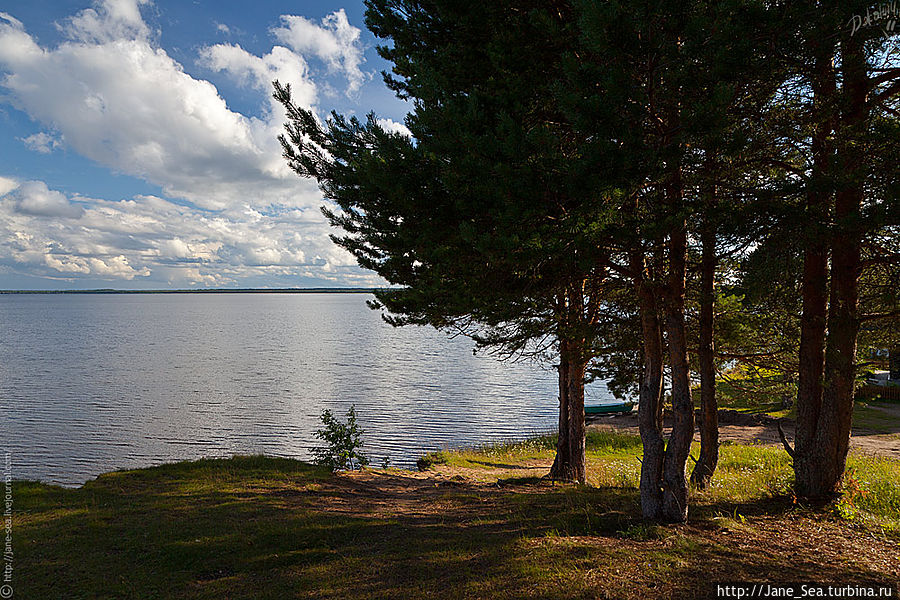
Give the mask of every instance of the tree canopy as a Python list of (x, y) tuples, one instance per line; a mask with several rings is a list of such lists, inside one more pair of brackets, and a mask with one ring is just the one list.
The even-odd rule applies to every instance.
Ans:
[[(291, 103), (290, 89), (275, 82), (275, 95), (288, 111), (283, 153), (295, 172), (316, 179), (332, 204), (324, 213), (340, 231), (333, 240), (394, 286), (379, 292), (373, 305), (394, 325), (425, 324), (468, 336), (502, 355), (557, 356), (560, 394), (559, 442), (551, 476), (584, 481), (584, 382), (591, 376), (612, 377), (614, 390), (637, 392), (644, 453), (641, 482), (642, 512), (651, 519), (686, 520), (690, 493), (684, 472), (695, 426), (692, 376), (699, 373), (701, 451), (691, 480), (703, 486), (713, 477), (718, 457), (716, 382), (725, 365), (752, 364), (783, 373), (782, 391), (797, 388), (798, 429), (794, 455), (798, 492), (811, 498), (834, 494), (844, 470), (859, 339), (876, 346), (897, 341), (869, 323), (898, 318), (898, 169), (900, 69), (885, 32), (846, 28), (863, 3), (677, 2), (506, 2), (369, 0), (366, 24), (386, 43), (378, 52), (394, 66), (384, 82), (415, 107), (405, 120), (411, 136), (384, 131), (373, 114), (362, 120), (334, 114), (325, 121)], [(664, 373), (671, 380), (672, 433), (663, 439)]]

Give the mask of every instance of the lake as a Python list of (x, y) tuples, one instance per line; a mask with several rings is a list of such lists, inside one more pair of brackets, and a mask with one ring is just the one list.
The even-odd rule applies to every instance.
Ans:
[[(555, 429), (557, 410), (555, 369), (530, 362), (504, 363), (485, 355), (473, 355), (473, 342), (423, 327), (392, 328), (366, 306), (367, 294), (34, 294), (0, 295), (0, 394), (3, 448), (12, 455), (13, 476), (74, 486), (109, 470), (147, 466), (167, 461), (259, 453), (308, 459), (323, 408), (342, 416), (354, 404), (364, 433), (364, 448), (374, 464), (410, 467), (423, 452), (448, 447), (520, 438)], [(602, 402), (608, 395), (602, 385), (588, 395)]]

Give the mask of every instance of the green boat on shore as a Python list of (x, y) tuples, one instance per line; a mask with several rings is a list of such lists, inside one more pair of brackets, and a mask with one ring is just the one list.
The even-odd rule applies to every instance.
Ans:
[(586, 405), (584, 410), (586, 415), (599, 415), (626, 414), (632, 412), (635, 404), (634, 402), (619, 402), (617, 403), (613, 403), (597, 405)]

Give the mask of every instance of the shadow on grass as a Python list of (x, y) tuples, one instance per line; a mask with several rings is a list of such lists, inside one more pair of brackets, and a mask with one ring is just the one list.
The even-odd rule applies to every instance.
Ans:
[[(519, 470), (530, 469), (534, 467), (525, 466), (521, 464), (515, 464), (501, 463), (479, 460), (468, 459), (468, 462), (491, 468), (514, 470)], [(543, 469), (545, 467), (539, 467)]]
[(854, 402), (853, 419), (853, 436), (859, 436), (886, 434), (895, 434), (900, 433), (900, 403), (876, 400), (868, 400), (863, 402), (859, 401)]
[(406, 598), (433, 597), (652, 598), (664, 593), (677, 598), (708, 597), (711, 581), (734, 579), (878, 581), (886, 577), (844, 561), (817, 562), (817, 554), (801, 551), (788, 557), (761, 551), (746, 539), (738, 546), (722, 538), (713, 519), (718, 513), (781, 517), (790, 510), (781, 500), (743, 505), (704, 505), (698, 508), (696, 525), (667, 528), (667, 535), (642, 540), (626, 533), (640, 525), (637, 491), (629, 488), (596, 488), (521, 481), (513, 490), (473, 484), (445, 489), (432, 480), (396, 473), (333, 477), (322, 469), (283, 459), (244, 457), (227, 460), (209, 460), (106, 475), (75, 490), (18, 481), (14, 487), (17, 514), (14, 529), (17, 597), (52, 598)]
[(766, 517), (781, 518), (805, 508), (797, 504), (792, 496), (784, 495), (764, 498), (752, 501), (737, 502), (731, 501), (719, 501), (703, 503), (696, 503), (691, 506), (691, 516), (693, 521), (703, 521), (721, 516)]

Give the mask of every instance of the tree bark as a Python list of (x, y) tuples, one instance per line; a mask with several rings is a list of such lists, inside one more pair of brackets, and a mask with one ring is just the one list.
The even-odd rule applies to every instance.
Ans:
[(568, 434), (569, 454), (571, 458), (569, 468), (569, 479), (582, 484), (586, 483), (586, 447), (584, 401), (584, 383), (586, 364), (585, 360), (575, 360), (570, 365), (568, 373), (568, 394), (569, 430)]
[(585, 348), (585, 339), (571, 333), (577, 329), (583, 314), (583, 293), (570, 290), (561, 303), (564, 307), (565, 315), (561, 324), (559, 345), (560, 351), (559, 384), (560, 403), (557, 454), (549, 474), (552, 479), (585, 483), (586, 477), (585, 421), (584, 404), (584, 381), (587, 364)]
[(638, 417), (643, 449), (640, 484), (640, 496), (643, 518), (657, 520), (662, 518), (663, 497), (662, 478), (665, 444), (662, 428), (662, 407), (663, 339), (656, 296), (645, 272), (644, 257), (634, 251), (630, 258), (631, 268), (635, 275), (635, 291), (638, 299), (642, 334), (643, 358), (643, 370), (640, 384)]
[(559, 340), (559, 353), (558, 378), (559, 408), (557, 445), (556, 457), (548, 475), (551, 479), (566, 479), (565, 472), (570, 471), (571, 459), (569, 448), (569, 405), (568, 394), (569, 353), (566, 347), (565, 340)]
[[(823, 398), (815, 440), (813, 456), (816, 464), (798, 488), (799, 495), (813, 499), (829, 499), (837, 496), (845, 469), (851, 428), (856, 365), (857, 336), (859, 330), (858, 307), (858, 287), (860, 260), (859, 238), (851, 232), (838, 231), (833, 238), (831, 291), (828, 321), (828, 337), (825, 356), (825, 382)], [(838, 192), (835, 204), (835, 215), (837, 221), (858, 216), (862, 193), (861, 189)]]
[(857, 338), (859, 330), (858, 287), (861, 268), (861, 207), (864, 194), (865, 160), (862, 139), (865, 134), (867, 111), (866, 97), (868, 89), (867, 67), (861, 40), (850, 35), (842, 41), (842, 112), (838, 129), (835, 133), (836, 145), (835, 163), (841, 175), (834, 202), (834, 232), (831, 239), (832, 251), (831, 285), (825, 353), (825, 381), (822, 402), (813, 445), (809, 453), (812, 463), (797, 480), (797, 494), (810, 499), (825, 500), (838, 496), (845, 468), (850, 436), (855, 381)]
[[(688, 514), (688, 489), (685, 470), (694, 432), (694, 413), (688, 362), (684, 307), (686, 268), (686, 223), (682, 220), (670, 234), (669, 247), (669, 282), (666, 297), (666, 325), (672, 381), (673, 426), (666, 449), (663, 467), (663, 519), (670, 522), (685, 522)], [(680, 181), (671, 182), (669, 192), (673, 198), (680, 198)]]
[(800, 496), (809, 496), (816, 487), (820, 460), (817, 456), (816, 433), (822, 408), (824, 386), (829, 248), (824, 229), (831, 200), (831, 193), (827, 178), (831, 171), (831, 157), (832, 149), (829, 139), (834, 127), (834, 120), (828, 116), (832, 110), (836, 91), (833, 61), (834, 48), (830, 45), (826, 51), (820, 51), (816, 58), (812, 80), (814, 98), (813, 111), (823, 116), (815, 126), (812, 139), (812, 170), (806, 197), (806, 220), (815, 226), (806, 233), (802, 282), (802, 306), (798, 382), (797, 416), (794, 453), (795, 489)]
[(709, 483), (717, 467), (719, 452), (718, 418), (715, 385), (716, 376), (714, 338), (714, 324), (716, 252), (716, 228), (707, 220), (701, 233), (702, 256), (701, 261), (701, 281), (699, 327), (699, 347), (698, 351), (701, 401), (701, 420), (699, 424), (701, 444), (700, 453), (691, 475), (691, 482), (699, 488), (705, 488)]
[[(586, 475), (585, 421), (584, 410), (584, 380), (586, 368), (586, 362), (571, 356), (561, 355), (559, 371), (560, 401), (560, 413), (556, 457), (548, 475), (552, 479), (585, 483)], [(571, 344), (561, 342), (561, 346), (571, 348)]]
[(799, 378), (794, 456), (795, 488), (797, 494), (802, 497), (818, 496), (821, 457), (818, 450), (817, 432), (822, 411), (824, 386), (828, 263), (828, 249), (818, 246), (805, 250), (802, 290), (803, 297), (799, 365)]

